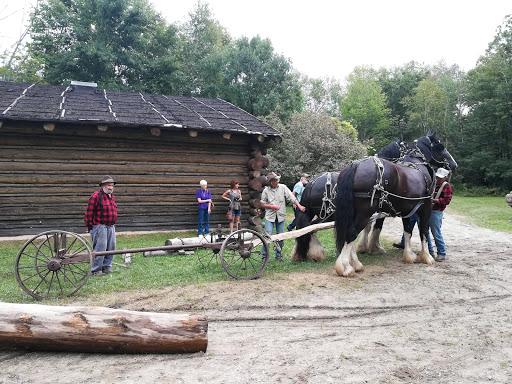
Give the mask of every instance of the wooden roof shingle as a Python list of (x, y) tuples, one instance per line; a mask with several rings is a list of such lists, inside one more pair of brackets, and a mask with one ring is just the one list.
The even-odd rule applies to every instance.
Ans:
[(0, 82), (0, 120), (8, 120), (77, 123), (92, 123), (125, 126), (179, 127), (201, 130), (270, 136), (280, 136), (279, 132), (247, 112), (222, 99), (203, 98), (109, 91), (81, 85), (59, 86), (4, 82)]

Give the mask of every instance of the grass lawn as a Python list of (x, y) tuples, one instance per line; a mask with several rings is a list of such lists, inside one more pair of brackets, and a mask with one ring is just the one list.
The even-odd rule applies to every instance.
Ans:
[(475, 224), (479, 226), (497, 231), (512, 233), (512, 208), (508, 206), (504, 197), (459, 197), (454, 194), (452, 201), (448, 207), (448, 211), (462, 216), (462, 220)]
[[(224, 270), (221, 264), (213, 262), (206, 268), (202, 266), (195, 255), (173, 255), (145, 257), (137, 253), (128, 269), (114, 266), (120, 273), (103, 277), (91, 277), (81, 289), (70, 298), (44, 301), (45, 304), (68, 304), (80, 298), (93, 296), (100, 292), (105, 293), (152, 289), (198, 283), (205, 283), (231, 279)], [(474, 198), (454, 196), (449, 208), (450, 212), (464, 216), (463, 219), (481, 226), (504, 232), (512, 232), (512, 210), (506, 203), (503, 198), (493, 197)], [(0, 301), (18, 303), (33, 303), (37, 301), (23, 291), (15, 279), (14, 266), (16, 257), (25, 241), (0, 241)], [(319, 238), (326, 250), (327, 261), (320, 263), (278, 263), (274, 261), (272, 249), (270, 262), (264, 273), (265, 278), (271, 278), (272, 274), (319, 269), (331, 269), (336, 259), (334, 235), (332, 229), (318, 232)], [(187, 233), (164, 233), (137, 235), (117, 235), (117, 249), (123, 249), (164, 246), (165, 240), (176, 237), (192, 237), (196, 235), (192, 231)], [(388, 251), (386, 255), (377, 258), (370, 255), (359, 255), (362, 263), (366, 265), (384, 264), (387, 260), (398, 256), (399, 251), (392, 248), (390, 243), (381, 238), (382, 243)], [(293, 240), (286, 240), (283, 254), (286, 261), (289, 255), (293, 246)], [(288, 208), (287, 225), (293, 218), (293, 211)], [(114, 258), (114, 263), (123, 263), (121, 256), (117, 254)]]

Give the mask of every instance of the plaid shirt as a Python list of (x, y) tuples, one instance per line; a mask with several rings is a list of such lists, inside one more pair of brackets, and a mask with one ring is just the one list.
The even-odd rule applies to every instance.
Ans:
[(117, 215), (117, 205), (115, 202), (113, 194), (105, 194), (102, 189), (101, 189), (92, 194), (89, 200), (87, 208), (85, 212), (85, 225), (90, 231), (94, 225), (102, 224), (109, 225), (113, 225), (116, 223)]
[[(450, 202), (452, 198), (452, 190), (451, 185), (447, 182), (444, 187), (439, 198), (439, 203), (434, 203), (432, 210), (444, 211), (446, 207)], [(440, 187), (443, 183), (436, 183), (436, 188), (434, 194), (434, 196), (436, 196)]]

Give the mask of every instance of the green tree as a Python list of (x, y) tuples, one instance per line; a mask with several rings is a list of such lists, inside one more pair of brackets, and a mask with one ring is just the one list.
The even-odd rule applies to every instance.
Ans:
[(341, 101), (341, 115), (342, 119), (348, 121), (357, 129), (359, 140), (364, 141), (369, 139), (373, 139), (375, 143), (375, 148), (380, 148), (388, 144), (390, 133), (390, 111), (387, 107), (386, 97), (378, 83), (376, 73), (374, 70), (362, 67), (358, 67), (347, 77), (347, 89), (345, 94)]
[(308, 111), (293, 114), (284, 124), (274, 113), (264, 120), (282, 133), (282, 142), (271, 147), (268, 152), (272, 169), (282, 175), (282, 182), (291, 186), (296, 182), (301, 173), (319, 174), (328, 171), (338, 171), (345, 167), (350, 161), (366, 156), (366, 147), (358, 141), (355, 129), (348, 123), (340, 121), (324, 112), (316, 113)]
[(429, 69), (413, 61), (401, 66), (395, 67), (391, 69), (382, 68), (378, 71), (377, 78), (378, 83), (386, 96), (387, 106), (390, 110), (390, 124), (391, 124), (389, 141), (393, 139), (401, 134), (405, 134), (408, 129), (408, 122), (407, 107), (401, 102), (405, 98), (413, 95), (413, 90), (418, 86), (419, 82), (425, 79), (429, 76)]
[(409, 126), (412, 133), (406, 136), (421, 136), (427, 134), (428, 131), (441, 130), (444, 126), (446, 107), (448, 98), (444, 90), (432, 79), (421, 80), (418, 86), (413, 91), (413, 95), (403, 99), (402, 103), (408, 108), (407, 113), (409, 117)]
[(224, 87), (221, 97), (256, 116), (266, 116), (275, 110), (282, 120), (287, 118), (294, 112), (300, 110), (302, 103), (302, 95), (297, 74), (293, 72), (290, 61), (283, 56), (276, 54), (270, 41), (257, 36), (249, 40), (245, 37), (238, 39), (231, 46), (227, 55), (224, 72)]
[(186, 95), (193, 95), (205, 97), (218, 97), (221, 91), (223, 82), (223, 75), (222, 71), (226, 60), (225, 56), (231, 42), (231, 38), (229, 34), (214, 17), (207, 3), (198, 2), (193, 11), (189, 13), (189, 20), (185, 23), (179, 26), (180, 36), (182, 37), (180, 53), (180, 62), (184, 64), (182, 68), (183, 74), (183, 88), (180, 93)]
[(512, 42), (512, 16), (508, 15), (503, 24), (498, 28), (496, 36), (489, 46), (484, 56), (480, 57), (476, 68), (468, 73), (468, 92), (467, 101), (469, 110), (468, 123), (466, 129), (462, 167), (465, 182), (478, 185), (499, 187), (509, 190), (512, 183)]
[(156, 92), (161, 91), (172, 93), (178, 75), (176, 61), (173, 56), (173, 48), (177, 43), (175, 28), (167, 25), (162, 17), (152, 9), (146, 0), (45, 0), (40, 3), (31, 18), (32, 28), (29, 50), (31, 57), (40, 59), (43, 64), (41, 77), (50, 84), (64, 84), (70, 80), (93, 81), (98, 82), (100, 86), (110, 89)]
[(340, 113), (339, 109), (343, 95), (343, 89), (340, 83), (333, 78), (311, 78), (307, 76), (303, 76), (301, 79), (301, 87), (303, 95), (303, 101), (304, 109), (316, 113), (325, 112), (331, 116), (335, 117), (339, 117)]

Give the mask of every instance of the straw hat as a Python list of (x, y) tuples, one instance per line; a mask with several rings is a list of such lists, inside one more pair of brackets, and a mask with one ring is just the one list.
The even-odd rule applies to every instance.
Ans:
[(267, 182), (269, 182), (274, 179), (277, 179), (279, 181), (281, 177), (281, 175), (279, 175), (273, 172), (270, 172), (267, 176)]

